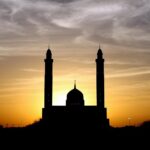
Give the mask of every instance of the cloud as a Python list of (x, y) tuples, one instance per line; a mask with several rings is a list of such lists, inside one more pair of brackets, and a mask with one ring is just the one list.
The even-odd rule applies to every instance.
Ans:
[[(150, 2), (147, 0), (134, 0), (130, 1), (120, 0), (105, 0), (100, 1), (96, 0), (81, 0), (83, 1), (75, 0), (36, 0), (38, 1), (33, 0), (29, 1), (23, 0), (22, 1), (16, 0), (0, 0), (0, 20), (1, 24), (0, 29), (0, 43), (2, 48), (0, 50), (0, 54), (4, 52), (1, 50), (7, 48), (9, 52), (10, 47), (16, 49), (18, 44), (27, 48), (26, 43), (35, 45), (35, 43), (48, 43), (49, 41), (60, 44), (65, 45), (69, 44), (69, 43), (82, 45), (89, 41), (90, 41), (96, 44), (100, 42), (106, 45), (113, 45), (125, 47), (141, 48), (148, 49), (150, 48), (150, 36), (149, 31), (150, 19)], [(26, 52), (22, 52), (23, 56)], [(17, 43), (16, 45), (13, 43)]]
[[(1, 24), (0, 29), (0, 56), (11, 55), (9, 56), (20, 55), (34, 55), (41, 54), (41, 48), (49, 43), (53, 44), (58, 48), (55, 52), (56, 56), (60, 54), (60, 57), (64, 57), (63, 59), (73, 63), (80, 62), (87, 66), (88, 65), (93, 62), (89, 60), (91, 56), (95, 58), (95, 51), (93, 51), (93, 46), (98, 44), (100, 42), (108, 47), (108, 51), (106, 51), (106, 55), (110, 57), (111, 61), (117, 61), (124, 64), (110, 64), (110, 66), (121, 71), (121, 68), (131, 68), (137, 66), (146, 65), (150, 63), (149, 61), (150, 35), (149, 29), (150, 23), (150, 2), (147, 0), (134, 0), (130, 1), (120, 0), (100, 0), (102, 1), (94, 0), (81, 0), (83, 1), (75, 0), (70, 1), (52, 0), (33, 0), (29, 1), (23, 0), (22, 1), (16, 0), (0, 0), (0, 20)], [(76, 55), (75, 51), (79, 49), (72, 49), (76, 46), (84, 51), (79, 51), (80, 56), (71, 56), (72, 54)], [(36, 70), (28, 68), (23, 71), (32, 72)], [(134, 64), (126, 64), (130, 61), (134, 62)], [(90, 43), (91, 47), (90, 49), (87, 43)], [(116, 52), (113, 55), (112, 49)], [(84, 56), (88, 59), (83, 59)], [(72, 57), (76, 57), (73, 60)]]
[(38, 69), (26, 68), (25, 69), (21, 69), (22, 71), (34, 73), (32, 72), (42, 72), (42, 71)]
[(74, 0), (47, 0), (45, 1), (51, 2), (64, 3), (70, 3), (76, 1)]
[(131, 67), (132, 68), (128, 68), (121, 70), (114, 71), (116, 72), (111, 74), (112, 75), (108, 75), (105, 77), (110, 78), (119, 78), (128, 77), (145, 75), (149, 75), (150, 73), (150, 67), (135, 67), (137, 68)]
[(114, 74), (106, 76), (108, 78), (121, 78), (134, 76), (147, 75), (149, 75), (150, 73), (150, 71), (148, 70), (146, 71), (133, 72), (127, 73), (122, 73)]
[(46, 2), (50, 2), (63, 3), (70, 3), (78, 0), (30, 0), (28, 1), (40, 2), (45, 1)]

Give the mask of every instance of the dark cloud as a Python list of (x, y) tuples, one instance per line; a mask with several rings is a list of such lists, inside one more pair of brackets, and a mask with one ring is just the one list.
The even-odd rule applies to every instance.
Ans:
[(150, 27), (149, 29), (150, 25), (150, 11), (146, 12), (143, 12), (145, 13), (138, 15), (140, 16), (135, 16), (127, 20), (126, 24), (125, 25), (129, 28), (136, 28), (140, 30), (147, 31), (145, 32), (150, 32)]
[[(149, 49), (150, 47), (150, 33), (149, 35), (150, 15), (149, 10), (150, 6), (148, 5), (149, 1), (134, 1), (130, 2), (126, 2), (119, 4), (122, 9), (117, 12), (116, 14), (115, 10), (114, 12), (112, 7), (112, 12), (111, 10), (108, 17), (106, 12), (103, 17), (99, 12), (99, 18), (96, 14), (94, 18), (90, 17), (83, 24), (83, 30), (88, 34), (85, 34), (85, 38), (96, 42), (101, 41), (102, 43), (130, 47), (144, 49)], [(92, 21), (94, 20), (93, 19), (97, 18), (97, 22)], [(89, 26), (85, 28), (84, 27), (87, 23)], [(93, 27), (91, 30), (88, 28)], [(106, 11), (107, 13), (107, 8)]]
[[(56, 6), (56, 10), (51, 7), (54, 7), (50, 5), (51, 9), (47, 9), (46, 11), (45, 7), (50, 7), (45, 5), (41, 7), (39, 4), (38, 6), (33, 8), (34, 4), (30, 3), (30, 5), (26, 5), (26, 3), (21, 6), (17, 8), (16, 9), (14, 13), (13, 14), (14, 5), (5, 5), (8, 7), (1, 7), (7, 12), (8, 12), (9, 9), (9, 13), (5, 13), (1, 13), (1, 18), (0, 16), (1, 23), (0, 32), (1, 30), (0, 40), (1, 46), (5, 46), (6, 42), (8, 47), (8, 41), (10, 45), (13, 42), (20, 43), (16, 45), (18, 45), (21, 43), (26, 43), (26, 41), (30, 42), (37, 41), (46, 40), (46, 42), (51, 41), (56, 41), (56, 39), (61, 42), (68, 41), (68, 39), (72, 40), (79, 34), (80, 30), (78, 29), (68, 29), (64, 27), (58, 25), (52, 22), (54, 21), (51, 21), (55, 18), (63, 17), (63, 15), (67, 14), (66, 10), (63, 11), (59, 10), (60, 6)], [(4, 2), (0, 2), (2, 5), (5, 6), (4, 4), (6, 4)]]
[(49, 1), (62, 3), (69, 3), (74, 1), (76, 0), (46, 0)]
[[(83, 1), (67, 0), (37, 0), (35, 5), (35, 0), (27, 1), (23, 0), (18, 2), (10, 0), (5, 1), (1, 0), (0, 3), (0, 23), (1, 21), (0, 32), (1, 46), (5, 46), (6, 43), (14, 41), (18, 42), (18, 40), (25, 41), (39, 41), (40, 39), (42, 43), (45, 39), (54, 41), (61, 42), (65, 45), (69, 42), (78, 41), (82, 45), (86, 40), (95, 43), (99, 43), (99, 41), (108, 45), (119, 45), (128, 47), (143, 48), (148, 49), (150, 46), (150, 36), (149, 31), (150, 19), (149, 2), (146, 0), (141, 1), (141, 0), (126, 1), (116, 0), (99, 1), (97, 0), (81, 0)], [(61, 3), (65, 3), (67, 5), (62, 5)]]
[(63, 3), (70, 3), (78, 0), (31, 0), (29, 1), (40, 2), (44, 2), (42, 1), (46, 2), (50, 2)]
[(8, 14), (12, 13), (11, 12), (11, 7), (6, 3), (2, 1), (0, 3), (0, 9), (1, 15)]

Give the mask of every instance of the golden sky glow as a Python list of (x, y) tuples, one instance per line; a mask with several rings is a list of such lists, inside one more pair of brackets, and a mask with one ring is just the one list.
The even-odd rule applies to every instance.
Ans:
[(95, 64), (96, 55), (100, 41), (105, 60), (105, 105), (108, 111), (108, 115), (111, 125), (116, 126), (121, 126), (129, 124), (128, 118), (131, 118), (130, 124), (136, 125), (146, 120), (150, 119), (150, 48), (150, 34), (149, 30), (150, 22), (150, 2), (147, 0), (135, 0), (128, 2), (124, 0), (119, 0), (109, 1), (104, 0), (100, 1), (94, 0), (71, 0), (71, 2), (58, 0), (37, 0), (36, 2), (33, 0), (28, 1), (24, 0), (1, 0), (0, 3), (0, 89), (0, 124), (7, 126), (23, 126), (41, 118), (44, 101), (44, 60), (46, 51), (49, 43), (52, 51), (54, 62), (54, 67), (53, 71), (54, 77), (53, 86), (54, 90), (53, 105), (64, 105), (67, 93), (73, 88), (74, 80), (77, 80), (77, 88), (83, 92), (86, 105), (96, 105)]

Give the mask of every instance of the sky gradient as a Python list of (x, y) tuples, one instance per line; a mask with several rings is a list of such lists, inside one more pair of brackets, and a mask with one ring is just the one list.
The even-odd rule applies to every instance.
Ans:
[(73, 88), (74, 79), (77, 81), (77, 88), (83, 92), (86, 105), (96, 105), (96, 74), (96, 68), (95, 64), (96, 54), (100, 43), (102, 49), (104, 54), (105, 62), (105, 104), (108, 110), (108, 115), (111, 125), (116, 126), (121, 126), (129, 124), (128, 118), (131, 118), (130, 124), (137, 125), (145, 120), (150, 120), (150, 0), (132, 0), (128, 1), (124, 0), (0, 0), (0, 90), (0, 124), (7, 126), (22, 126), (33, 122), (41, 117), (42, 112), (42, 108), (44, 104), (44, 60), (46, 51), (49, 44), (52, 51), (54, 62), (54, 79), (53, 84), (54, 90), (53, 105), (64, 105), (67, 93)]

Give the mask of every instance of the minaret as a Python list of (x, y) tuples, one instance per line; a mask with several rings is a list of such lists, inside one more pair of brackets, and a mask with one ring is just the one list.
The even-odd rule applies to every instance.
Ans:
[(51, 107), (52, 105), (52, 101), (53, 85), (53, 63), (52, 54), (50, 48), (48, 48), (46, 55), (46, 59), (44, 60), (45, 62), (45, 82), (44, 97), (44, 107), (47, 108)]
[(97, 92), (97, 106), (101, 108), (104, 108), (104, 63), (103, 54), (101, 49), (99, 45), (98, 53), (97, 51), (96, 67), (96, 84), (97, 88), (96, 86), (97, 90), (96, 88)]

